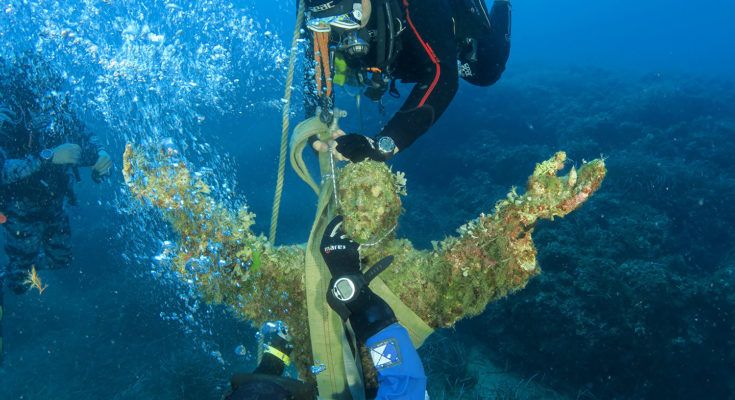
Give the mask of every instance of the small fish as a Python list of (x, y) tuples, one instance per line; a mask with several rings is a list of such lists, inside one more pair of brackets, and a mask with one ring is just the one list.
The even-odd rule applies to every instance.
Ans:
[(28, 273), (27, 277), (24, 283), (30, 287), (28, 288), (36, 288), (41, 296), (48, 286), (43, 284), (40, 278), (37, 273), (37, 271), (34, 265)]
[(7, 217), (1, 211), (0, 213), (0, 225), (1, 225), (7, 222)]

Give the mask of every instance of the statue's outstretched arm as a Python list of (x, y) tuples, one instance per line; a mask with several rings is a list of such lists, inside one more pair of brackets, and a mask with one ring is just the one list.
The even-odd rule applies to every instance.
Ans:
[(272, 247), (264, 237), (254, 235), (250, 229), (254, 221), (254, 215), (245, 208), (233, 211), (214, 200), (207, 185), (189, 170), (184, 160), (171, 148), (157, 149), (154, 154), (147, 154), (129, 144), (125, 149), (123, 171), (125, 181), (133, 194), (144, 203), (157, 207), (179, 237), (175, 248), (163, 250), (170, 252), (170, 267), (177, 272), (182, 280), (194, 283), (205, 299), (211, 302), (227, 304), (241, 317), (258, 326), (267, 321), (282, 320), (294, 331), (295, 359), (301, 372), (308, 371), (311, 358), (303, 280), (304, 250), (297, 246)]
[(537, 165), (533, 175), (529, 178), (525, 193), (519, 194), (513, 189), (505, 199), (498, 202), (492, 214), (484, 214), (458, 229), (459, 236), (446, 239), (436, 245), (434, 251), (416, 251), (408, 240), (395, 240), (386, 246), (368, 253), (370, 260), (376, 260), (385, 255), (392, 254), (396, 257), (394, 264), (383, 275), (383, 280), (414, 312), (432, 327), (449, 327), (460, 319), (480, 314), (489, 303), (503, 297), (509, 293), (523, 288), (532, 277), (540, 273), (532, 235), (537, 220), (565, 216), (580, 206), (599, 188), (606, 172), (603, 159), (583, 164), (579, 170), (573, 167), (566, 176), (556, 176), (564, 166), (567, 156), (560, 151), (551, 159)]

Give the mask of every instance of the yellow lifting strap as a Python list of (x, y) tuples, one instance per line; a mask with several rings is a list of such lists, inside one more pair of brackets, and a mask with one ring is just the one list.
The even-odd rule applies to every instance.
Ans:
[[(331, 275), (321, 256), (319, 246), (324, 230), (335, 214), (334, 187), (331, 182), (332, 166), (329, 153), (320, 153), (319, 158), (321, 176), (325, 178), (321, 185), (317, 185), (305, 165), (301, 154), (309, 137), (316, 135), (321, 139), (330, 138), (332, 130), (320, 121), (317, 116), (303, 122), (296, 127), (291, 142), (291, 158), (292, 166), (299, 176), (317, 191), (319, 198), (315, 219), (309, 238), (305, 259), (305, 284), (311, 344), (314, 361), (325, 365), (327, 369), (316, 377), (320, 396), (327, 399), (356, 399), (350, 393), (349, 389), (360, 381), (358, 369), (352, 365), (355, 360), (348, 360), (343, 324), (338, 315), (332, 311), (326, 301), (327, 288)], [(408, 331), (415, 346), (420, 347), (433, 330), (392, 292), (380, 279), (376, 278), (369, 286), (388, 303), (394, 311), (397, 318)]]
[(435, 330), (431, 327), (412, 310), (394, 293), (388, 287), (379, 277), (373, 280), (370, 284), (370, 288), (385, 301), (390, 305), (398, 320), (407, 330), (415, 347), (418, 348), (422, 346), (424, 342)]
[[(331, 128), (315, 117), (302, 122), (295, 128), (290, 145), (290, 161), (294, 170), (315, 192), (319, 199), (315, 218), (307, 245), (305, 257), (305, 287), (310, 337), (314, 362), (325, 365), (327, 369), (316, 377), (320, 398), (340, 400), (360, 400), (364, 397), (360, 370), (351, 354), (341, 319), (327, 304), (325, 295), (330, 278), (330, 273), (321, 256), (319, 246), (324, 230), (335, 214), (334, 189), (330, 179), (324, 184), (318, 184), (310, 174), (303, 159), (303, 151), (308, 142), (308, 138), (315, 135), (328, 142), (337, 123), (337, 117)], [(298, 41), (304, 17), (304, 0), (299, 0), (299, 8), (293, 38), (284, 98), (285, 102), (282, 115), (282, 131), (278, 173), (269, 238), (275, 244), (278, 218), (284, 181), (286, 155), (288, 139), (290, 104)], [(370, 287), (391, 306), (400, 322), (409, 332), (415, 346), (420, 347), (433, 330), (409, 308), (379, 279), (373, 279)], [(332, 160), (327, 152), (319, 155), (321, 178), (334, 173)], [(331, 71), (324, 71), (329, 93), (331, 91)], [(320, 40), (320, 51), (325, 49)]]

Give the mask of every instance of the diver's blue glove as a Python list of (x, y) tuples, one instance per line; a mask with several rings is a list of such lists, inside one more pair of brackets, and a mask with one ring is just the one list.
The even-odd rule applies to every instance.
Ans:
[(369, 288), (370, 281), (389, 266), (393, 259), (392, 255), (380, 261), (364, 274), (360, 270), (359, 245), (347, 237), (342, 227), (344, 218), (338, 216), (330, 222), (326, 229), (321, 242), (320, 250), (332, 276), (327, 291), (327, 301), (331, 308), (340, 315), (343, 320), (349, 320), (358, 341), (363, 342), (384, 328), (397, 321), (393, 311), (387, 303)]

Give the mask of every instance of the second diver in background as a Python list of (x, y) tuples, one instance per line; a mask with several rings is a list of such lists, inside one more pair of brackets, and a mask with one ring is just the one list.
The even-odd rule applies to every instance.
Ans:
[(112, 165), (111, 157), (87, 130), (83, 123), (63, 105), (54, 110), (43, 108), (33, 89), (20, 79), (24, 75), (18, 72), (15, 79), (7, 79), (0, 91), (0, 223), (5, 235), (5, 252), (9, 263), (0, 270), (0, 362), (2, 358), (2, 340), (3, 288), (4, 283), (16, 294), (22, 294), (29, 289), (28, 278), (35, 267), (53, 269), (68, 267), (72, 260), (70, 220), (65, 210), (66, 203), (76, 203), (72, 185), (78, 178), (78, 167), (92, 167), (92, 175), (95, 181), (108, 174)]

